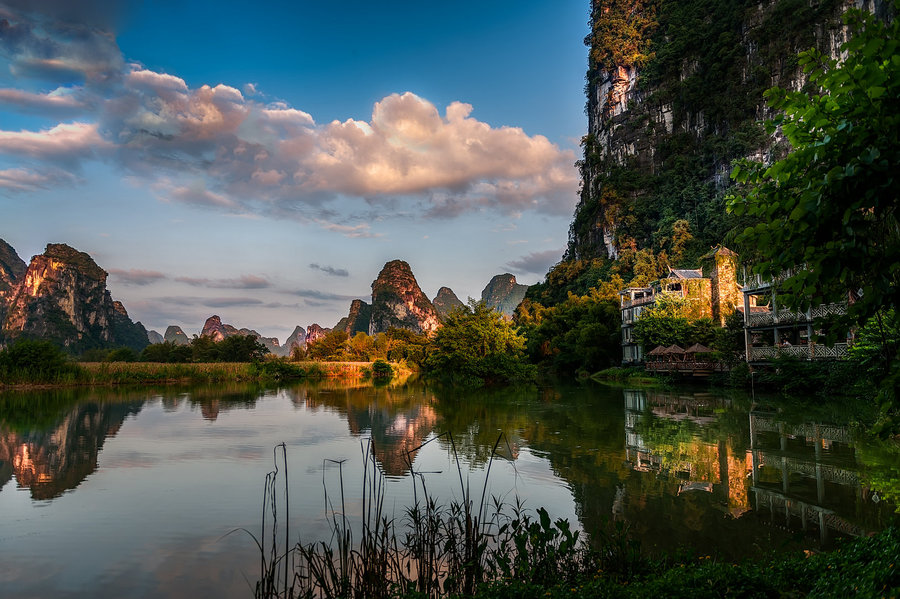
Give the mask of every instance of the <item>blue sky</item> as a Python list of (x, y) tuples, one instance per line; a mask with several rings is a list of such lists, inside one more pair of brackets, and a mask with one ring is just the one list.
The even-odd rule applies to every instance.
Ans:
[(523, 283), (535, 283), (561, 256), (577, 195), (577, 142), (586, 130), (583, 93), (589, 1), (423, 2), (149, 2), (0, 0), (0, 234), (26, 261), (48, 242), (64, 242), (89, 253), (110, 273), (109, 288), (134, 319), (160, 331), (174, 323), (194, 334), (209, 315), (283, 339), (297, 324), (333, 326), (356, 296), (369, 301), (371, 283), (386, 260), (407, 260), (428, 297), (446, 284), (462, 298), (477, 297), (492, 275), (510, 271)]

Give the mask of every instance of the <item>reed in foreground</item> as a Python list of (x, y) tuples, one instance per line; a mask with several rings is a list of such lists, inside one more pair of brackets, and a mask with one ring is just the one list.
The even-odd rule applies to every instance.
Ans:
[[(627, 527), (620, 525), (611, 531), (604, 552), (591, 551), (565, 519), (553, 521), (545, 508), (538, 509), (535, 515), (526, 512), (517, 499), (511, 505), (485, 495), (492, 461), (488, 465), (485, 481), (480, 493), (474, 493), (464, 480), (452, 435), (446, 434), (456, 464), (462, 500), (443, 505), (429, 495), (424, 474), (413, 471), (409, 458), (414, 501), (400, 516), (384, 512), (385, 481), (369, 442), (363, 450), (364, 466), (361, 521), (354, 527), (347, 517), (342, 463), (326, 461), (323, 482), (329, 468), (338, 470), (339, 497), (334, 500), (327, 493), (325, 498), (332, 535), (329, 541), (291, 543), (287, 524), (282, 530), (278, 524), (279, 496), (288, 503), (286, 451), (276, 454), (276, 467), (265, 480), (262, 536), (255, 538), (261, 553), (260, 575), (254, 592), (257, 598), (332, 598), (473, 595), (488, 582), (517, 580), (542, 586), (576, 581), (602, 568), (610, 577), (631, 576), (645, 564), (635, 543), (629, 541)], [(504, 437), (500, 437), (494, 447), (494, 455)], [(421, 445), (406, 455), (414, 455)]]

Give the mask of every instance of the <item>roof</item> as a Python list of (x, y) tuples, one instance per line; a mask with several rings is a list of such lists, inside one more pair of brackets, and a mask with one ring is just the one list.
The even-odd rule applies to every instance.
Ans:
[(693, 270), (689, 269), (670, 269), (670, 275), (668, 276), (683, 279), (697, 279), (702, 278), (702, 270), (700, 269)]
[(685, 350), (680, 347), (681, 346), (676, 345), (672, 344), (674, 345), (668, 347), (667, 349), (667, 353), (681, 354), (685, 353)]
[(709, 348), (698, 343), (697, 343), (685, 350), (686, 353), (709, 353), (713, 351)]

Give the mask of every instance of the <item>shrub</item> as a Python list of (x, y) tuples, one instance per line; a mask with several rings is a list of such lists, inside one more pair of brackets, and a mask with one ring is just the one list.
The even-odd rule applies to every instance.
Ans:
[(24, 383), (57, 382), (75, 378), (80, 371), (79, 367), (69, 361), (67, 355), (60, 349), (48, 341), (20, 340), (0, 352), (0, 381), (7, 383)]
[(390, 364), (383, 360), (379, 359), (374, 362), (372, 366), (372, 376), (377, 379), (388, 379), (392, 378), (394, 374), (393, 369)]

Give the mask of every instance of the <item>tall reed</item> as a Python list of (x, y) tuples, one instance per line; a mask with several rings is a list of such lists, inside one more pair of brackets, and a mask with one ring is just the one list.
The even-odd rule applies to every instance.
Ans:
[[(283, 547), (277, 546), (278, 466), (266, 478), (263, 506), (263, 535), (257, 542), (262, 555), (256, 598), (378, 598), (402, 596), (437, 597), (449, 595), (472, 595), (485, 583), (514, 580), (551, 586), (603, 570), (606, 576), (631, 575), (644, 563), (635, 543), (629, 540), (627, 527), (619, 526), (605, 536), (608, 551), (591, 551), (583, 541), (579, 531), (572, 531), (568, 522), (559, 518), (554, 523), (545, 509), (537, 509), (536, 518), (526, 512), (518, 498), (511, 504), (486, 494), (490, 470), (503, 436), (496, 441), (480, 493), (472, 490), (463, 473), (453, 436), (446, 432), (458, 475), (462, 499), (441, 505), (428, 491), (425, 475), (412, 469), (412, 454), (440, 437), (433, 438), (406, 453), (413, 489), (413, 501), (398, 519), (385, 512), (386, 481), (369, 441), (363, 446), (362, 507), (359, 525), (354, 529), (347, 515), (343, 461), (324, 460), (323, 485), (331, 537), (328, 541), (291, 544), (285, 525)], [(327, 475), (337, 469), (339, 504), (335, 505), (327, 483)], [(281, 461), (286, 473), (286, 449), (281, 444)], [(288, 501), (286, 474), (284, 500)]]

